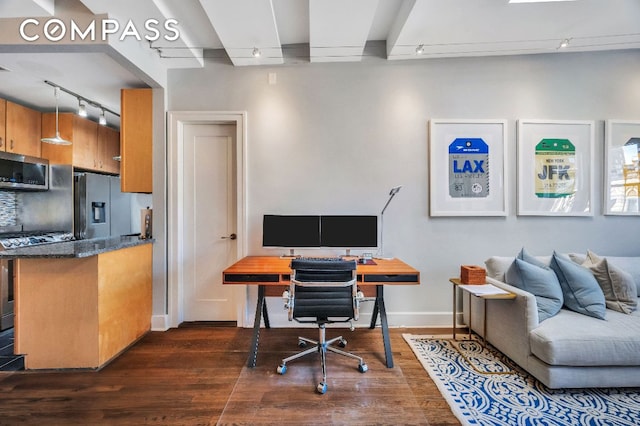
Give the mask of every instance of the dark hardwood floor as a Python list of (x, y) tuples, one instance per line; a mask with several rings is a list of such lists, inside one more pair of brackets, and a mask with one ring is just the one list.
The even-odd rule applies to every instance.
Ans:
[[(269, 404), (274, 391), (258, 370), (266, 372), (263, 376), (274, 376), (279, 359), (298, 350), (296, 344), (299, 333), (315, 339), (315, 329), (262, 329), (256, 371), (244, 371), (252, 330), (232, 327), (215, 327), (199, 325), (172, 329), (166, 332), (151, 332), (135, 345), (100, 371), (63, 371), (0, 373), (0, 425), (144, 425), (148, 424), (183, 425), (252, 424), (257, 417), (249, 417), (250, 409), (238, 409), (239, 394), (261, 394), (259, 403)], [(393, 420), (384, 422), (390, 424), (409, 424), (408, 416), (403, 416), (403, 401), (397, 397), (408, 388), (411, 395), (402, 399), (420, 408), (429, 425), (460, 425), (445, 401), (402, 337), (402, 333), (427, 334), (448, 330), (418, 329), (390, 329), (395, 365), (399, 368), (389, 371), (384, 365), (384, 353), (380, 330), (358, 329), (353, 333), (341, 328), (341, 332), (349, 342), (347, 350), (356, 351), (366, 359), (370, 371), (364, 374), (357, 373), (359, 392), (344, 396), (353, 407), (366, 407), (370, 402), (367, 395), (375, 390), (383, 400), (388, 399), (391, 408), (385, 408), (386, 420), (391, 411)], [(331, 387), (326, 395), (318, 395), (312, 382), (308, 388), (291, 388), (295, 395), (284, 396), (291, 410), (304, 410), (311, 424), (317, 423), (314, 419), (329, 418), (332, 405), (325, 402), (338, 395), (339, 386)], [(269, 419), (268, 415), (259, 422), (265, 424), (301, 424), (297, 421), (278, 418)], [(278, 376), (280, 381), (294, 380), (295, 365), (291, 363), (286, 376)], [(360, 424), (381, 424), (382, 420), (374, 416), (362, 418)], [(337, 381), (335, 367), (331, 378), (332, 364), (337, 359), (329, 355), (329, 378)], [(255, 374), (257, 379), (246, 383), (246, 374)], [(336, 331), (328, 329), (327, 336), (332, 337)], [(396, 381), (386, 379), (392, 373)], [(402, 383), (402, 390), (392, 383)]]

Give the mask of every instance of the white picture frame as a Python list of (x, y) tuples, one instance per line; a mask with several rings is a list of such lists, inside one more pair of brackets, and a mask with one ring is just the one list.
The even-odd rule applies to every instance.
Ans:
[[(507, 120), (497, 119), (476, 120), (460, 119), (432, 119), (429, 123), (430, 216), (507, 216), (506, 160)], [(479, 153), (468, 152), (461, 155), (450, 153), (450, 147), (455, 141), (466, 139), (485, 146), (487, 152)]]
[(605, 159), (603, 213), (607, 215), (640, 215), (640, 166), (639, 162), (640, 156), (640, 121), (608, 119), (605, 123), (605, 146), (604, 155)]
[(517, 214), (523, 216), (593, 216), (593, 177), (594, 173), (592, 165), (594, 154), (594, 121), (539, 120), (533, 119), (519, 119), (517, 125), (517, 165), (518, 169)]

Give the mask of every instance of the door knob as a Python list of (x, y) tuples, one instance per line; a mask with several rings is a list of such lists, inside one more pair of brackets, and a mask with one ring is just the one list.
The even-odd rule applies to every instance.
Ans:
[(221, 239), (225, 239), (236, 240), (237, 236), (235, 233), (230, 234), (229, 236), (225, 236), (221, 237)]

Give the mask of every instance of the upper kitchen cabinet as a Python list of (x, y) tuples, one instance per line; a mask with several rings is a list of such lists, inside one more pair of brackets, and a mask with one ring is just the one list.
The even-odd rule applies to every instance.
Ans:
[(4, 145), (6, 138), (6, 100), (2, 99), (0, 99), (0, 148), (1, 146), (3, 151), (4, 149)]
[(6, 100), (5, 123), (5, 136), (2, 140), (2, 144), (0, 150), (35, 157), (41, 157), (41, 118), (42, 114), (40, 112)]
[[(113, 174), (119, 174), (119, 166), (113, 157), (119, 155), (119, 133), (115, 130), (99, 125), (95, 122), (81, 117), (72, 113), (60, 113), (58, 120), (59, 132), (62, 138), (72, 141), (72, 145), (58, 145), (42, 144), (42, 156), (52, 163), (71, 164), (76, 168)], [(55, 134), (55, 113), (43, 114), (42, 125), (42, 136), (50, 136)], [(106, 154), (110, 155), (108, 160)]]
[(111, 128), (103, 126), (98, 126), (97, 141), (97, 155), (99, 170), (109, 173), (118, 174), (120, 173), (120, 162), (113, 157), (120, 157), (120, 133), (117, 131)]
[(121, 159), (121, 188), (123, 192), (151, 193), (153, 189), (152, 184), (152, 141), (153, 127), (152, 112), (153, 104), (152, 89), (121, 89), (121, 132), (120, 137)]

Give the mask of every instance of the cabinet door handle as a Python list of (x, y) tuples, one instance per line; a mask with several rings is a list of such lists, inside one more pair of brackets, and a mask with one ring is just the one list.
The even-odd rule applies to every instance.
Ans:
[(4, 140), (3, 142), (3, 138), (0, 137), (0, 147), (4, 146), (3, 145)]
[(10, 144), (10, 149), (13, 150), (14, 148), (14, 141), (15, 140), (11, 139)]

